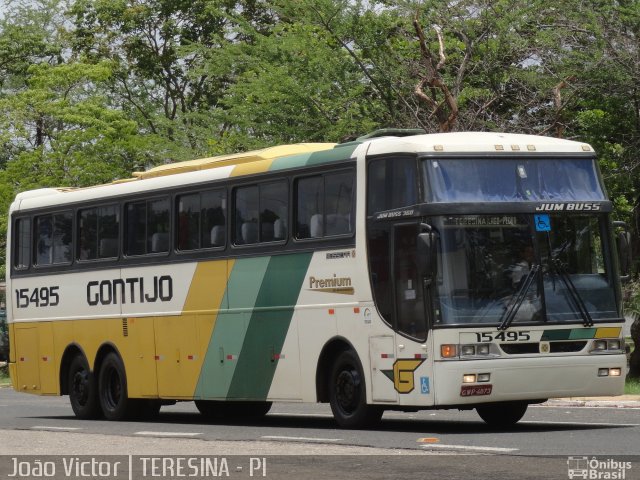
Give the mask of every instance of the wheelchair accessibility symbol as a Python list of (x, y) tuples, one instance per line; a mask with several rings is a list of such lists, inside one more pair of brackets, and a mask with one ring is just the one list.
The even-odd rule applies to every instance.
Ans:
[(420, 381), (421, 391), (422, 394), (429, 394), (430, 390), (429, 385), (429, 378), (427, 377), (420, 377)]
[(549, 215), (545, 214), (540, 214), (538, 215), (534, 215), (534, 220), (536, 231), (541, 232), (551, 232), (551, 226), (550, 219)]

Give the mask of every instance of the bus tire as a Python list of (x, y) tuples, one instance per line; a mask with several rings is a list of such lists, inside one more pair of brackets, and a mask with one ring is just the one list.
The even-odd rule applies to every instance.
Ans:
[(115, 352), (110, 352), (105, 357), (101, 366), (98, 381), (98, 388), (100, 403), (104, 416), (108, 420), (122, 420), (136, 414), (138, 404), (127, 396), (127, 386), (126, 375), (124, 365), (120, 357)]
[(528, 406), (528, 404), (524, 402), (507, 402), (503, 403), (482, 405), (475, 408), (479, 416), (489, 425), (493, 427), (498, 427), (505, 428), (514, 426), (525, 414)]
[(88, 363), (83, 354), (77, 354), (71, 361), (68, 374), (68, 381), (69, 397), (72, 408), (77, 418), (84, 419), (95, 419), (101, 416), (101, 410), (98, 395), (98, 391), (97, 382), (94, 374), (90, 371)]
[(329, 394), (329, 401), (334, 418), (340, 427), (347, 428), (360, 428), (370, 426), (378, 422), (382, 415), (383, 411), (379, 406), (366, 405), (366, 388), (364, 374), (359, 360), (355, 352), (351, 350), (345, 350), (340, 353), (333, 364), (330, 375), (328, 388)]

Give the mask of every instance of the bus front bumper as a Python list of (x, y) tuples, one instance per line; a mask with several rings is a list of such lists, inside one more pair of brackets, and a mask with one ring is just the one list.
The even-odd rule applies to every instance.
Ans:
[(440, 361), (435, 363), (434, 380), (435, 404), (439, 406), (454, 405), (466, 405), (492, 402), (538, 400), (563, 397), (608, 396), (623, 395), (627, 361), (625, 354), (607, 355), (536, 357), (462, 361)]

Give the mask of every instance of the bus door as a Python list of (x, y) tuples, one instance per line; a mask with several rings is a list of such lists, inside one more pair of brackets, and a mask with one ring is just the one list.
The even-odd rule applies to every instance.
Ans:
[(434, 397), (431, 387), (433, 383), (432, 351), (428, 348), (429, 330), (431, 311), (431, 303), (429, 299), (431, 286), (420, 264), (421, 260), (418, 251), (422, 229), (421, 224), (417, 222), (394, 225), (391, 246), (391, 255), (393, 274), (392, 281), (395, 307), (396, 357), (393, 368), (394, 388), (399, 393), (400, 404), (409, 405), (433, 404)]
[(393, 330), (387, 334), (370, 337), (370, 351), (372, 387), (372, 399), (376, 402), (391, 402), (409, 405), (433, 405), (433, 394), (431, 390), (433, 371), (427, 342), (430, 310), (430, 302), (424, 302), (430, 287), (422, 279), (423, 271), (419, 268), (417, 248), (421, 224), (415, 221), (410, 223), (397, 224), (383, 223), (370, 228), (370, 265), (377, 310)]

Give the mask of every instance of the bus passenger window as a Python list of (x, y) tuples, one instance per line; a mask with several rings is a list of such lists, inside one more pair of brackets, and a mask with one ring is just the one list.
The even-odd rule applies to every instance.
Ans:
[(355, 216), (355, 212), (352, 207), (353, 203), (353, 176), (352, 172), (344, 172), (344, 173), (325, 175), (325, 236), (349, 234), (353, 231), (353, 224)]
[(22, 218), (15, 221), (15, 229), (16, 233), (14, 238), (16, 239), (14, 247), (14, 267), (17, 269), (25, 269), (29, 268), (30, 260), (31, 230), (31, 223), (29, 218)]
[(36, 217), (36, 265), (42, 265), (71, 263), (72, 214), (65, 213)]
[(284, 240), (287, 238), (288, 198), (287, 182), (281, 181), (280, 182), (268, 183), (260, 185), (260, 242), (266, 242)]
[(78, 260), (93, 260), (98, 259), (117, 258), (119, 251), (118, 245), (119, 239), (119, 213), (117, 205), (100, 207), (80, 210), (79, 215), (78, 238)]
[(223, 247), (226, 243), (226, 189), (210, 191), (201, 193), (201, 248), (218, 247)]
[(199, 248), (200, 230), (200, 194), (191, 194), (178, 197), (177, 246), (178, 250), (193, 250)]
[(319, 176), (313, 177), (301, 178), (296, 181), (296, 203), (297, 207), (296, 220), (296, 238), (301, 239), (320, 237), (323, 236), (323, 223), (322, 219), (323, 203), (323, 192), (324, 186), (323, 177)]
[(353, 172), (340, 172), (297, 179), (296, 184), (296, 239), (306, 239), (351, 234), (353, 230), (355, 214), (353, 198), (354, 188), (354, 177)]
[(178, 250), (185, 251), (203, 248), (221, 247), (225, 245), (226, 239), (226, 190), (222, 189), (178, 196), (177, 242)]
[(239, 245), (258, 243), (258, 226), (259, 198), (257, 186), (246, 187), (238, 188), (235, 192), (235, 244)]
[(286, 240), (287, 234), (288, 200), (288, 186), (286, 181), (275, 182), (238, 188), (235, 191), (235, 229), (234, 244), (239, 245), (245, 245), (263, 242), (270, 242), (282, 240)]
[(169, 251), (169, 243), (170, 238), (169, 231), (169, 200), (165, 198), (156, 200), (138, 202), (127, 204), (126, 212), (127, 216), (126, 247), (126, 255), (142, 255), (150, 253), (165, 253)]

